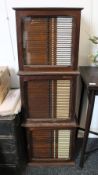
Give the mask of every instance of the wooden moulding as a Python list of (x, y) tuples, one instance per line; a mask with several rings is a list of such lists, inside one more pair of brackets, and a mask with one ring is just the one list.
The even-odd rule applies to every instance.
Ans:
[(64, 71), (57, 72), (59, 71), (48, 72), (44, 72), (32, 71), (27, 72), (29, 71), (19, 71), (18, 75), (21, 76), (35, 76), (39, 75), (39, 76), (43, 75), (41, 76), (45, 75), (43, 76), (48, 75), (54, 75), (58, 76), (56, 75), (69, 76), (76, 76), (80, 75), (80, 72), (78, 71), (66, 71), (62, 72)]
[(53, 123), (49, 122), (51, 123), (47, 122), (42, 123), (44, 122), (35, 122), (27, 121), (23, 123), (22, 122), (22, 126), (31, 129), (29, 130), (33, 130), (34, 128), (34, 130), (40, 128), (45, 128), (49, 129), (47, 128), (56, 129), (57, 128), (62, 129), (67, 128), (65, 129), (76, 128), (77, 126), (78, 125), (74, 122), (64, 122), (66, 123), (62, 122), (63, 123), (59, 122), (61, 123), (55, 123), (57, 122)]
[(48, 159), (43, 161), (42, 160), (38, 161), (40, 160), (36, 161), (38, 160), (34, 160), (34, 162), (29, 162), (28, 165), (31, 166), (64, 166), (66, 164), (67, 165), (74, 166), (75, 165), (75, 161), (70, 160), (60, 161), (61, 160), (57, 161), (55, 159), (54, 161), (50, 159), (51, 160)]

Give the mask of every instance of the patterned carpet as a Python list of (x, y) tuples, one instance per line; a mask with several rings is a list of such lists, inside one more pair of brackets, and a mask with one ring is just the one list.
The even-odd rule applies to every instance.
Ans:
[(80, 152), (81, 144), (81, 140), (79, 140), (77, 146), (78, 144), (77, 149), (77, 155), (76, 162), (75, 166), (67, 166), (65, 165), (66, 166), (48, 167), (34, 167), (28, 166), (24, 168), (23, 168), (21, 172), (15, 172), (10, 169), (10, 172), (6, 171), (5, 174), (4, 173), (4, 171), (0, 173), (0, 175), (14, 175), (14, 174), (17, 175), (98, 175), (98, 149), (95, 148), (98, 148), (98, 139), (89, 139), (88, 144), (87, 151), (91, 150), (90, 151), (87, 155), (86, 153), (84, 167), (81, 169), (79, 166)]

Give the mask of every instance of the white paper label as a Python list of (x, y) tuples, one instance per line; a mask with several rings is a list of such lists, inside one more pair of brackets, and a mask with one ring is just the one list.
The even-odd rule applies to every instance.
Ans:
[(95, 83), (89, 83), (89, 85), (91, 85), (95, 86), (97, 84)]

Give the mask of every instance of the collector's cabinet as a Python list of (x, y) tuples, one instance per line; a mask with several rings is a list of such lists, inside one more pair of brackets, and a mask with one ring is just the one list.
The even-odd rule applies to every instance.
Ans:
[(22, 105), (23, 117), (23, 121), (22, 126), (25, 127), (27, 141), (28, 163), (36, 164), (41, 163), (45, 164), (58, 163), (72, 162), (74, 158), (75, 149), (75, 137), (76, 123), (75, 119), (76, 115), (76, 90), (78, 71), (77, 72), (78, 59), (79, 37), (80, 24), (81, 8), (27, 8), (29, 9), (21, 8), (17, 8), (16, 11), (17, 36), (19, 67), (19, 71), (21, 90)]

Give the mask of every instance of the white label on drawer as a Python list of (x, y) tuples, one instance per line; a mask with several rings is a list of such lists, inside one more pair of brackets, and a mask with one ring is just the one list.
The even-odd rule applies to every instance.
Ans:
[(96, 83), (89, 83), (89, 85), (96, 85)]

